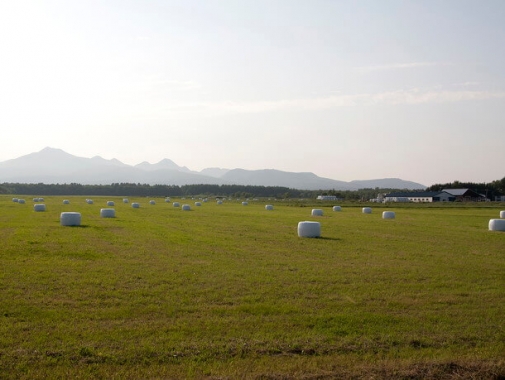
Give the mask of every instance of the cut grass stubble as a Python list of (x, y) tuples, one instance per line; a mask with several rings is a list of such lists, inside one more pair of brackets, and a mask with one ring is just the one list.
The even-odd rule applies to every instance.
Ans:
[[(91, 370), (104, 376), (128, 372), (132, 378), (144, 366), (146, 376), (236, 376), (242, 372), (260, 376), (275, 373), (296, 377), (302, 367), (310, 374), (379, 372), (385, 368), (402, 372), (412, 367), (468, 362), (502, 372), (505, 348), (503, 317), (505, 309), (505, 234), (487, 231), (487, 222), (498, 212), (491, 208), (433, 208), (414, 207), (397, 209), (395, 220), (382, 220), (379, 211), (365, 216), (359, 207), (342, 207), (342, 212), (334, 213), (329, 205), (322, 217), (310, 217), (310, 207), (288, 207), (279, 202), (271, 212), (258, 202), (243, 207), (241, 202), (207, 203), (187, 213), (162, 201), (153, 206), (136, 209), (116, 199), (116, 218), (100, 218), (100, 207), (106, 201), (95, 197), (92, 205), (77, 197), (65, 206), (58, 197), (45, 197), (47, 212), (33, 212), (29, 205), (12, 204), (11, 197), (0, 198), (0, 237), (4, 245), (0, 255), (0, 287), (1, 291), (0, 358), (2, 373), (7, 377), (32, 377), (34, 367), (42, 374), (89, 374)], [(301, 219), (321, 222), (322, 239), (297, 238), (296, 227)], [(82, 212), (82, 227), (60, 227), (58, 217), (61, 211)]]

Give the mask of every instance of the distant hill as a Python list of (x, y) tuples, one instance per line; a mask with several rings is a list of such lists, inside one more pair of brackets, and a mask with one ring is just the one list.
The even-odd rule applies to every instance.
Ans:
[(414, 189), (423, 189), (427, 187), (421, 184), (396, 178), (368, 180), (346, 182), (320, 177), (310, 172), (295, 173), (271, 169), (255, 170), (211, 168), (204, 169), (200, 172), (192, 171), (186, 167), (182, 167), (167, 158), (155, 164), (144, 162), (134, 166), (125, 164), (116, 159), (107, 160), (99, 156), (91, 158), (77, 157), (62, 150), (47, 147), (38, 152), (28, 154), (18, 158), (0, 162), (0, 183), (70, 183), (93, 184), (130, 183), (176, 185), (180, 186), (190, 184), (215, 184), (222, 185), (226, 184), (264, 186), (279, 186), (303, 190), (357, 190), (361, 188)]

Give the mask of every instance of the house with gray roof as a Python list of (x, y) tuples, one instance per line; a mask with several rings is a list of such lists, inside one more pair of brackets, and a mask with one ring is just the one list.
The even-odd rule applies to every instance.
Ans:
[(486, 198), (486, 196), (478, 193), (470, 189), (466, 188), (467, 189), (443, 189), (442, 191), (446, 192), (450, 194), (456, 198), (456, 200), (461, 201), (484, 201)]

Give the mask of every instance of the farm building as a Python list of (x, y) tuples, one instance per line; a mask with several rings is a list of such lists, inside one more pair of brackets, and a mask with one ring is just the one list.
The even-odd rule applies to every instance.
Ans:
[(317, 200), (331, 201), (338, 200), (338, 198), (336, 196), (332, 195), (319, 195), (318, 197), (317, 195)]
[(397, 192), (386, 194), (384, 198), (384, 202), (428, 202), (451, 201), (455, 201), (456, 197), (445, 191), (437, 192), (422, 191), (420, 192)]
[(474, 191), (470, 189), (443, 189), (442, 191), (446, 192), (450, 194), (455, 197), (457, 201), (484, 201), (486, 200), (486, 196), (481, 194), (479, 194)]

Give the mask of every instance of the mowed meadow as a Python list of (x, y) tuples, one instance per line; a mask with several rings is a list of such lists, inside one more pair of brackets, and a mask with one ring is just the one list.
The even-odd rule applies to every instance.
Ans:
[[(370, 205), (373, 214), (363, 214), (359, 204), (341, 204), (343, 210), (335, 213), (329, 203), (251, 200), (246, 207), (238, 200), (226, 200), (219, 206), (213, 198), (197, 207), (194, 199), (171, 199), (191, 206), (191, 211), (183, 211), (160, 198), (151, 206), (148, 198), (130, 198), (127, 205), (118, 197), (92, 197), (94, 204), (87, 204), (84, 197), (45, 197), (46, 212), (34, 212), (32, 196), (22, 205), (3, 195), (0, 199), (0, 379), (72, 378), (143, 379), (175, 378), (263, 379), (400, 378), (503, 378), (505, 374), (505, 232), (488, 231), (488, 221), (498, 217), (505, 204), (441, 205)], [(298, 238), (297, 223), (312, 220), (321, 222), (321, 238)], [(60, 213), (68, 210), (82, 213), (81, 227), (60, 226)], [(106, 201), (115, 201), (116, 218), (100, 218), (100, 208), (107, 208)], [(396, 211), (396, 219), (384, 220), (381, 216), (383, 210)], [(323, 209), (323, 216), (311, 217), (311, 208)], [(141, 203), (138, 209), (131, 208), (131, 202)], [(264, 210), (267, 203), (275, 206), (271, 211)]]

